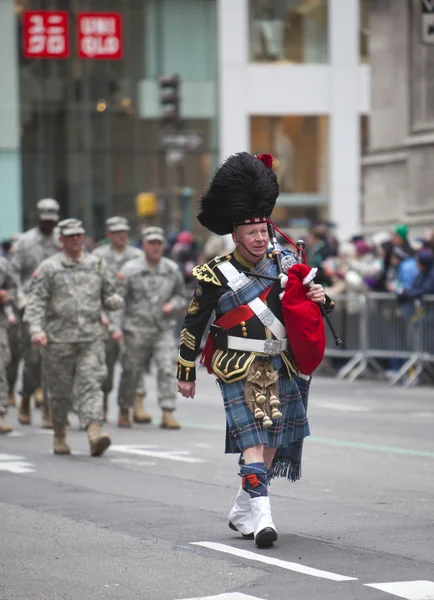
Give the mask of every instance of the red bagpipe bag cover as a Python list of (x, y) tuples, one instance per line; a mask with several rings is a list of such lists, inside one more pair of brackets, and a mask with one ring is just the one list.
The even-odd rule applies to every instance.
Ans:
[(304, 264), (295, 264), (288, 269), (287, 274), (288, 278), (282, 300), (283, 317), (289, 344), (298, 369), (302, 374), (311, 375), (323, 360), (326, 344), (325, 327), (319, 306), (305, 297), (309, 287), (303, 284), (303, 280), (311, 274), (311, 268)]

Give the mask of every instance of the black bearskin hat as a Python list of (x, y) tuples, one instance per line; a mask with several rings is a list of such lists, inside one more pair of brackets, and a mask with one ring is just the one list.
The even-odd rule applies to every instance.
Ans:
[(200, 210), (197, 217), (200, 223), (212, 232), (221, 235), (232, 233), (236, 225), (248, 220), (269, 217), (273, 211), (279, 192), (279, 187), (276, 176), (272, 169), (272, 155), (254, 156), (246, 152), (240, 152), (229, 157), (217, 170), (206, 192), (202, 195)]

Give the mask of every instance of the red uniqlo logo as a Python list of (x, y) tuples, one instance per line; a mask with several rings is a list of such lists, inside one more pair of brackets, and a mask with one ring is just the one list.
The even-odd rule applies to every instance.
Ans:
[(118, 59), (122, 58), (122, 27), (121, 14), (117, 13), (80, 13), (77, 17), (78, 47), (78, 55), (81, 58), (98, 59)]
[(26, 11), (24, 14), (23, 27), (24, 25), (24, 56), (27, 58), (54, 58), (63, 59), (68, 57), (69, 49), (68, 13), (61, 11), (56, 12), (48, 11)]

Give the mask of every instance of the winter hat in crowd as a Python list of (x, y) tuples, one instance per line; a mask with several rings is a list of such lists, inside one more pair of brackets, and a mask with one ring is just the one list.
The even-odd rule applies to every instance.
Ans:
[(408, 226), (404, 224), (400, 224), (402, 225), (396, 225), (393, 230), (394, 233), (400, 237), (405, 241), (407, 240), (408, 234)]
[(425, 267), (429, 268), (433, 266), (434, 262), (434, 256), (432, 252), (426, 249), (422, 250), (417, 253), (417, 259), (420, 264)]
[(354, 243), (357, 252), (359, 255), (363, 255), (368, 254), (371, 250), (371, 248), (369, 244), (364, 240), (359, 240)]

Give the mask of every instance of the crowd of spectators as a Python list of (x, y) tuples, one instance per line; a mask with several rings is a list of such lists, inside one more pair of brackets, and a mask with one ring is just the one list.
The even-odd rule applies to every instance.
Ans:
[(402, 299), (418, 298), (427, 294), (434, 294), (434, 231), (429, 231), (422, 237), (410, 240), (408, 226), (401, 224), (394, 227), (391, 232), (377, 233), (369, 237), (361, 235), (353, 236), (349, 241), (338, 243), (327, 225), (318, 225), (311, 228), (307, 240), (307, 258), (310, 265), (319, 269), (315, 280), (325, 286), (330, 296), (343, 293), (392, 292)]

